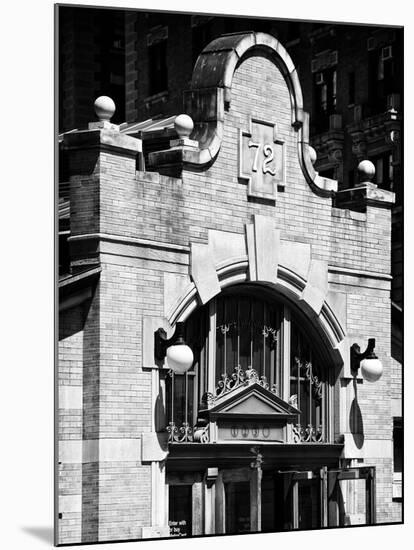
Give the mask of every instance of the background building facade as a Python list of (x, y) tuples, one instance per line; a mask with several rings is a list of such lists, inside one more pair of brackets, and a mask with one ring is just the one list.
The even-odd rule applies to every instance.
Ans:
[[(58, 371), (59, 440), (57, 535), (59, 543), (300, 528), (401, 521), (401, 311), (402, 307), (400, 247), (395, 228), (401, 219), (401, 159), (399, 134), (401, 121), (400, 29), (343, 26), (99, 10), (93, 19), (71, 16), (96, 10), (60, 8), (61, 107), (60, 184), (60, 344)], [(171, 334), (178, 321), (185, 322), (186, 339), (194, 351), (195, 363), (187, 375), (175, 376), (154, 355), (154, 332), (161, 326)], [(376, 338), (376, 351), (385, 366), (380, 381), (370, 385), (351, 370), (349, 348), (355, 342), (365, 349), (368, 338)], [(117, 118), (107, 108), (100, 122), (88, 125), (94, 117), (80, 99), (107, 93), (110, 83), (124, 99)], [(359, 161), (369, 158), (376, 165), (377, 188), (368, 169), (356, 170)], [(178, 125), (174, 118), (183, 111), (193, 118), (195, 126)], [(96, 37), (102, 21), (107, 21), (103, 41)], [(80, 54), (84, 42), (91, 57)]]

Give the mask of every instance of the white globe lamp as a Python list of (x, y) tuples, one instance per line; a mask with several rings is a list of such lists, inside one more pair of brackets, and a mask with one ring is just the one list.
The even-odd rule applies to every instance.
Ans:
[(156, 359), (163, 362), (166, 358), (167, 366), (176, 374), (181, 375), (187, 372), (192, 367), (194, 360), (193, 350), (186, 344), (184, 337), (185, 329), (183, 322), (177, 322), (174, 335), (168, 340), (165, 330), (163, 328), (159, 328), (155, 333), (155, 345), (154, 354)]

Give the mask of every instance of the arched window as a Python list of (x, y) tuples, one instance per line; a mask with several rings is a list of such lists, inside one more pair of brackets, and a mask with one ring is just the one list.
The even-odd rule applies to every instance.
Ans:
[(276, 304), (249, 294), (232, 296), (224, 296), (216, 300), (216, 345), (215, 378), (217, 383), (233, 374), (235, 367), (239, 366), (245, 371), (250, 365), (256, 370), (259, 376), (264, 378), (274, 387), (278, 387), (280, 383), (280, 362), (277, 351), (281, 348), (277, 344), (280, 339), (281, 308)]
[(293, 316), (291, 324), (290, 337), (290, 400), (301, 412), (299, 424), (294, 428), (296, 441), (315, 442), (328, 440), (328, 433), (327, 429), (329, 422), (327, 407), (329, 381), (317, 348), (306, 333), (299, 320)]
[(299, 422), (293, 428), (294, 442), (330, 442), (331, 424), (328, 405), (330, 401), (331, 384), (329, 378), (329, 371), (309, 322), (291, 310), (288, 304), (276, 300), (271, 294), (246, 284), (229, 289), (192, 314), (186, 323), (186, 339), (194, 353), (194, 364), (187, 374), (181, 375), (168, 374), (166, 386), (166, 408), (171, 442), (198, 441), (195, 426), (202, 427), (203, 422), (199, 417), (199, 411), (205, 409), (207, 401), (220, 397), (245, 383), (248, 377), (253, 376), (260, 385), (300, 410)]

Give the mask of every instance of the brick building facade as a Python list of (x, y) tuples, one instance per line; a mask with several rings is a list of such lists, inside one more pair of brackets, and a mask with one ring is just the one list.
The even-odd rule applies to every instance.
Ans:
[[(269, 531), (402, 521), (396, 430), (401, 413), (401, 365), (391, 350), (391, 214), (396, 194), (373, 184), (369, 166), (360, 166), (361, 183), (349, 187), (319, 173), (309, 138), (310, 122), (297, 69), (283, 45), (269, 33), (232, 33), (212, 41), (198, 58), (188, 87), (180, 84), (184, 109), (167, 112), (160, 122), (113, 125), (106, 104), (99, 122), (63, 135), (61, 146), (63, 180), (61, 253), (68, 256), (61, 261), (58, 380), (58, 442), (56, 534), (58, 544), (205, 534)], [(156, 357), (154, 333), (161, 327), (170, 335), (184, 322), (185, 338), (194, 353), (194, 363), (186, 375), (173, 374), (165, 361)], [(376, 340), (375, 350), (383, 365), (382, 377), (372, 384), (351, 368), (350, 348), (355, 342), (364, 350), (370, 337)], [(151, 35), (149, 46), (158, 45), (163, 27)], [(174, 119), (182, 110), (194, 120), (194, 131), (188, 119)], [(338, 128), (329, 128), (329, 139), (338, 139)], [(126, 116), (136, 104), (128, 100), (127, 82)], [(338, 125), (338, 119), (329, 118), (329, 125)]]

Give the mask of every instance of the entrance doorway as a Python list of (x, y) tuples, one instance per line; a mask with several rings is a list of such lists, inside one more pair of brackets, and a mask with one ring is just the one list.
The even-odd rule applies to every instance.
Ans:
[(229, 482), (225, 484), (225, 533), (232, 534), (250, 532), (250, 525), (251, 521), (250, 514), (250, 481), (240, 481), (238, 482)]
[(263, 472), (261, 468), (251, 467), (228, 469), (211, 468), (216, 474), (207, 480), (201, 472), (168, 474), (169, 489), (168, 512), (171, 536), (186, 536), (206, 534), (236, 534), (250, 532), (276, 532), (300, 529), (312, 529), (348, 525), (366, 525), (375, 524), (375, 467), (329, 468), (325, 466), (311, 470), (281, 470), (269, 466)]
[(284, 490), (283, 477), (273, 472), (268, 472), (264, 471), (262, 479), (261, 492), (262, 503), (261, 512), (261, 526), (263, 532), (268, 532), (283, 531), (289, 520), (288, 511), (284, 504)]
[(284, 530), (297, 529), (314, 529), (328, 526), (332, 527), (353, 524), (369, 525), (375, 524), (375, 467), (368, 467), (337, 469), (329, 469), (324, 467), (316, 471), (294, 471), (278, 472), (284, 479), (284, 493), (285, 521)]
[(263, 532), (275, 532), (296, 529), (309, 529), (321, 527), (321, 517), (320, 506), (321, 502), (320, 483), (318, 479), (298, 478), (294, 480), (292, 475), (275, 472), (264, 472), (261, 491), (262, 503), (261, 515)]

